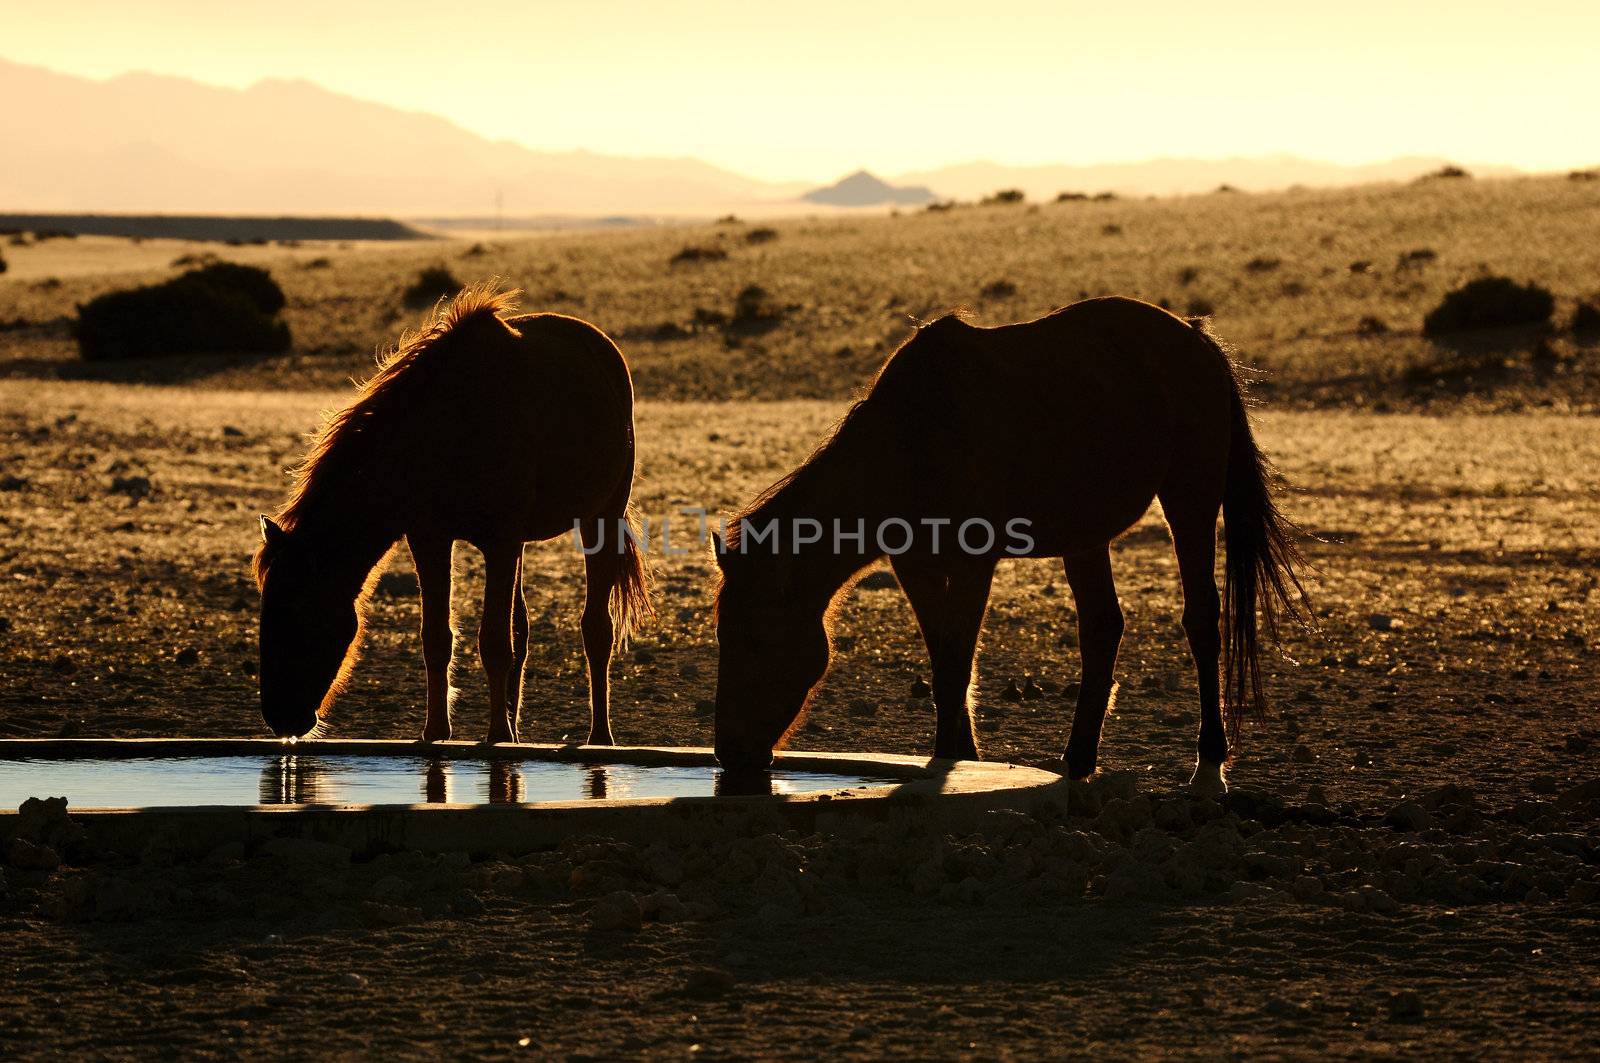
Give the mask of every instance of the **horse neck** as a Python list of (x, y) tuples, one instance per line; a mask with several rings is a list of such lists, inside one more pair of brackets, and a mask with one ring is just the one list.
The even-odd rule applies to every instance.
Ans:
[[(843, 447), (818, 454), (804, 474), (782, 489), (752, 519), (757, 525), (772, 518), (778, 521), (780, 561), (790, 566), (785, 582), (802, 592), (807, 599), (825, 609), (839, 589), (864, 567), (883, 554), (876, 544), (877, 507), (872, 504), (875, 494), (871, 462), (858, 460)], [(795, 521), (810, 518), (823, 526), (820, 540), (803, 546), (794, 546)]]
[(315, 500), (297, 519), (295, 534), (318, 559), (319, 570), (325, 573), (329, 591), (353, 599), (359, 594), (368, 576), (403, 534), (380, 501), (382, 494), (375, 482), (368, 477), (352, 476), (319, 492)]

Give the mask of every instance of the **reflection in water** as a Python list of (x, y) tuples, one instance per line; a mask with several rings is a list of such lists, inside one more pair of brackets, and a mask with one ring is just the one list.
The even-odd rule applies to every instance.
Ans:
[(446, 761), (436, 759), (428, 761), (424, 782), (424, 799), (426, 803), (440, 804), (449, 803), (449, 788), (450, 772)]
[(713, 792), (715, 796), (771, 796), (774, 792), (773, 778), (769, 771), (744, 772), (731, 772), (723, 769), (715, 775)]
[(325, 766), (316, 758), (284, 755), (270, 758), (260, 773), (259, 786), (260, 803), (264, 805), (279, 804), (314, 804), (329, 803), (332, 799), (327, 791)]
[(519, 763), (506, 759), (493, 759), (489, 761), (488, 802), (499, 804), (519, 803), (522, 798), (522, 776)]
[(607, 799), (609, 788), (608, 777), (606, 769), (603, 765), (591, 764), (586, 767), (585, 786), (585, 794), (588, 799), (595, 800), (602, 800)]

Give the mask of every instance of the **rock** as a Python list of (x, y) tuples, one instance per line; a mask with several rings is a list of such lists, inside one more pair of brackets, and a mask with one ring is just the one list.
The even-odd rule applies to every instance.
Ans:
[(1385, 632), (1399, 629), (1404, 625), (1395, 618), (1387, 614), (1373, 613), (1368, 616), (1368, 624), (1371, 629)]
[(112, 494), (121, 494), (136, 502), (143, 499), (151, 494), (153, 489), (151, 481), (148, 477), (141, 475), (115, 476), (107, 490)]
[(1385, 824), (1405, 832), (1419, 832), (1428, 828), (1432, 823), (1432, 816), (1419, 803), (1412, 801), (1403, 801), (1392, 808), (1385, 814)]
[(1320, 899), (1324, 893), (1324, 888), (1320, 879), (1309, 875), (1303, 875), (1298, 877), (1291, 883), (1290, 890), (1292, 896), (1297, 900), (1303, 902), (1312, 902)]
[(1308, 804), (1328, 806), (1328, 797), (1323, 787), (1318, 784), (1313, 784), (1307, 787), (1305, 797)]
[(642, 925), (643, 911), (639, 900), (633, 893), (619, 889), (599, 899), (590, 911), (590, 923), (592, 928), (599, 931), (636, 930)]
[(710, 967), (701, 967), (690, 970), (685, 979), (685, 991), (688, 995), (705, 998), (722, 996), (734, 987), (736, 980), (732, 973), (722, 968)]
[(410, 894), (411, 890), (409, 884), (397, 876), (390, 875), (379, 879), (371, 888), (371, 895), (373, 900), (383, 903), (392, 904), (406, 899)]
[(1303, 764), (1313, 763), (1317, 758), (1310, 748), (1303, 743), (1297, 743), (1292, 752), (1291, 756), (1292, 762)]
[(81, 825), (71, 820), (68, 814), (68, 800), (64, 797), (37, 798), (31, 796), (20, 805), (15, 836), (59, 850), (66, 850), (82, 842), (85, 836)]
[(648, 664), (653, 663), (656, 659), (656, 655), (654, 651), (648, 647), (641, 646), (636, 649), (633, 655), (635, 663), (642, 664)]
[(1572, 787), (1561, 793), (1556, 799), (1555, 803), (1557, 807), (1563, 810), (1573, 809), (1600, 799), (1600, 778), (1595, 778)]
[(714, 700), (708, 699), (698, 699), (694, 706), (696, 714), (702, 716), (709, 716), (714, 714), (716, 706)]
[(14, 867), (20, 870), (32, 870), (53, 871), (60, 865), (60, 858), (56, 850), (46, 845), (38, 844), (23, 837), (17, 837), (12, 839), (7, 851), (8, 862)]
[(349, 988), (356, 989), (364, 989), (368, 987), (370, 981), (364, 976), (355, 972), (347, 972), (342, 975), (340, 980), (342, 985)]
[(10, 492), (21, 491), (30, 485), (28, 479), (11, 474), (0, 477), (0, 492)]
[(192, 646), (187, 646), (177, 652), (174, 657), (174, 662), (179, 665), (184, 666), (191, 666), (197, 663), (199, 659), (199, 653), (198, 649)]
[(1417, 1021), (1425, 1017), (1426, 1011), (1421, 995), (1416, 990), (1409, 989), (1392, 992), (1387, 1003), (1387, 1008), (1390, 1019), (1405, 1022)]
[(923, 678), (917, 678), (912, 683), (910, 689), (910, 697), (918, 699), (928, 698), (931, 694), (931, 687)]
[(877, 705), (868, 699), (861, 698), (851, 699), (847, 707), (848, 714), (854, 717), (871, 717), (877, 715)]
[(892, 571), (886, 570), (879, 570), (870, 573), (857, 582), (857, 587), (866, 590), (893, 590), (899, 587), (898, 581)]
[(1024, 700), (1033, 700), (1041, 698), (1045, 696), (1045, 692), (1030, 674), (1024, 677), (1024, 685), (1021, 693)]
[(242, 429), (232, 425), (224, 425), (222, 429), (222, 433), (223, 437), (236, 438), (244, 437), (245, 433)]

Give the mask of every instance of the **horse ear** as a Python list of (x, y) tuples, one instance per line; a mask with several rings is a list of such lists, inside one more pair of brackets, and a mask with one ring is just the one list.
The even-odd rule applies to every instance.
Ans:
[(276, 548), (282, 546), (287, 537), (287, 533), (268, 515), (262, 514), (259, 519), (263, 544), (269, 548)]

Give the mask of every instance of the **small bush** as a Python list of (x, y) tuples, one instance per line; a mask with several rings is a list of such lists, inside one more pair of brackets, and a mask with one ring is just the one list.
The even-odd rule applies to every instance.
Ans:
[(462, 252), (462, 257), (480, 257), (489, 253), (490, 248), (481, 242), (476, 242)]
[(404, 290), (402, 298), (405, 306), (411, 309), (417, 309), (432, 306), (442, 299), (455, 296), (464, 286), (446, 267), (439, 265), (422, 269), (413, 283)]
[(1000, 190), (982, 199), (980, 204), (986, 206), (1022, 204), (1027, 197), (1022, 190), (1013, 188)]
[(1123, 229), (1121, 225), (1113, 223), (1108, 223), (1103, 226), (1101, 231), (1103, 235), (1110, 236), (1116, 236), (1123, 234)]
[(1430, 248), (1421, 248), (1407, 251), (1400, 254), (1397, 259), (1397, 268), (1402, 270), (1425, 265), (1437, 259), (1437, 252)]
[(303, 268), (313, 270), (330, 268), (332, 264), (331, 258), (324, 256), (318, 256), (303, 263)]
[(1185, 310), (1185, 316), (1195, 318), (1211, 317), (1217, 310), (1213, 302), (1204, 298), (1193, 298), (1187, 304)]
[(1463, 179), (1470, 178), (1471, 174), (1463, 168), (1453, 164), (1447, 164), (1439, 169), (1424, 175), (1417, 180), (1422, 181), (1427, 181), (1443, 179)]
[(1194, 282), (1200, 275), (1199, 267), (1187, 266), (1179, 270), (1177, 276), (1180, 285), (1186, 286)]
[(745, 235), (744, 240), (750, 244), (761, 244), (776, 240), (779, 235), (776, 229), (768, 227), (759, 227), (749, 230)]
[(1222, 183), (1214, 190), (1215, 194), (1234, 194), (1239, 192), (1239, 188), (1227, 183)]
[(735, 214), (728, 214), (718, 218), (716, 224), (721, 225), (738, 225), (742, 224), (742, 220)]
[(686, 246), (676, 253), (670, 260), (671, 265), (713, 261), (721, 261), (727, 259), (728, 255), (727, 251), (721, 248), (712, 247)]
[(981, 297), (988, 300), (1008, 299), (1016, 296), (1018, 292), (1017, 284), (1005, 279), (998, 279), (984, 286), (980, 292)]
[(952, 210), (956, 205), (955, 200), (946, 200), (944, 201), (936, 201), (928, 203), (925, 207), (925, 212), (946, 212)]
[(1097, 202), (1105, 202), (1114, 201), (1119, 198), (1115, 192), (1109, 191), (1103, 191), (1093, 196), (1093, 200)]
[(1090, 198), (1087, 193), (1074, 191), (1062, 191), (1056, 197), (1055, 202), (1060, 203), (1078, 201), (1086, 201)]
[(1568, 175), (1568, 180), (1587, 182), (1600, 180), (1600, 170), (1594, 169), (1578, 170), (1571, 171)]
[(1380, 318), (1373, 315), (1366, 315), (1361, 318), (1356, 327), (1356, 334), (1363, 336), (1377, 336), (1386, 334), (1389, 330), (1387, 323)]
[(1476, 279), (1446, 294), (1441, 303), (1424, 318), (1423, 335), (1431, 337), (1469, 330), (1547, 323), (1555, 309), (1552, 292), (1536, 284), (1522, 285), (1505, 277), (1489, 276)]
[(163, 283), (104, 294), (79, 307), (76, 333), (81, 355), (87, 360), (115, 360), (167, 354), (220, 353), (279, 353), (289, 348), (289, 327), (276, 317), (285, 305), (284, 294), (264, 269), (228, 263), (217, 263), (187, 272)]
[(777, 326), (785, 315), (785, 308), (776, 302), (770, 293), (758, 285), (751, 284), (745, 287), (736, 295), (732, 314), (727, 317), (725, 326), (728, 331), (749, 334), (766, 332)]
[(1368, 260), (1357, 260), (1350, 263), (1347, 268), (1350, 273), (1355, 274), (1368, 274), (1372, 272), (1372, 263)]
[(171, 268), (188, 269), (212, 264), (219, 261), (218, 256), (210, 252), (202, 252), (198, 253), (187, 253), (174, 258), (170, 264)]
[(1585, 334), (1600, 333), (1600, 306), (1588, 301), (1580, 301), (1574, 309), (1570, 323), (1570, 330), (1574, 333), (1581, 333)]
[(1245, 268), (1248, 272), (1257, 273), (1271, 272), (1278, 269), (1281, 264), (1281, 260), (1275, 257), (1265, 256), (1257, 256), (1246, 263)]

